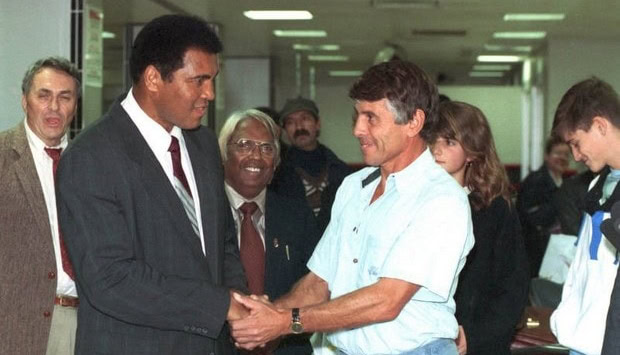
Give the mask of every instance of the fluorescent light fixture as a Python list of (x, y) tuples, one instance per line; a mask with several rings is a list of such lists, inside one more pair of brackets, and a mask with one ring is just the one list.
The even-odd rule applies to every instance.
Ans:
[(518, 62), (522, 60), (523, 59), (519, 56), (509, 55), (480, 55), (476, 58), (478, 62)]
[(329, 71), (329, 76), (334, 77), (358, 77), (362, 75), (364, 71), (358, 70), (331, 70), (333, 71)]
[(546, 37), (546, 31), (517, 31), (515, 32), (497, 32), (493, 33), (493, 38), (510, 39), (541, 39)]
[(244, 11), (243, 14), (248, 18), (255, 20), (309, 20), (313, 18), (313, 15), (308, 11), (267, 11), (252, 10), (248, 11)]
[(509, 64), (477, 64), (473, 66), (473, 71), (507, 71), (511, 70), (512, 66)]
[(499, 45), (485, 44), (484, 46), (485, 50), (492, 51), (505, 51), (526, 52), (531, 52), (533, 48), (531, 47), (533, 46), (511, 46)]
[(309, 55), (308, 58), (309, 61), (330, 61), (335, 62), (333, 61), (339, 62), (348, 61), (349, 57), (348, 56), (340, 55)]
[(484, 71), (480, 72), (476, 71), (473, 71), (469, 73), (470, 78), (471, 77), (484, 78), (499, 78), (504, 76), (504, 72), (494, 72)]
[(336, 44), (315, 45), (301, 44), (293, 44), (293, 48), (294, 50), (303, 51), (336, 51), (340, 50), (340, 46)]
[(503, 18), (504, 21), (559, 21), (564, 20), (566, 14), (560, 13), (506, 13)]
[(323, 30), (274, 30), (273, 33), (276, 37), (283, 37), (314, 38), (327, 37), (327, 32)]
[(106, 31), (103, 31), (101, 34), (101, 38), (104, 39), (114, 39), (116, 37), (115, 33)]

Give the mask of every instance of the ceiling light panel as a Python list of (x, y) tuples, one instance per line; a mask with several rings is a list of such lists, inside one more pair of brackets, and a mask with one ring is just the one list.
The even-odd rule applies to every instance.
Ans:
[(473, 71), (469, 73), (470, 78), (471, 77), (484, 78), (499, 78), (504, 76), (504, 72), (492, 72), (484, 71), (480, 72), (476, 71)]
[(532, 46), (511, 46), (501, 45), (489, 44), (485, 44), (484, 46), (485, 50), (492, 51), (504, 51), (525, 52), (531, 52), (533, 48)]
[(509, 64), (477, 64), (473, 66), (473, 71), (507, 71), (511, 70), (512, 66)]
[(313, 15), (308, 11), (271, 11), (252, 10), (248, 11), (244, 11), (243, 14), (248, 18), (254, 20), (309, 20), (313, 18)]
[(565, 14), (561, 13), (509, 13), (504, 15), (503, 20), (506, 21), (561, 21), (565, 19)]
[(360, 70), (331, 70), (333, 71), (329, 71), (329, 76), (334, 77), (358, 77), (362, 75), (364, 73)]
[(273, 31), (273, 34), (277, 37), (286, 37), (307, 38), (320, 38), (327, 37), (327, 32), (323, 30), (280, 30), (278, 29)]
[(308, 58), (309, 61), (315, 61), (319, 62), (320, 61), (341, 62), (345, 62), (349, 60), (349, 56), (339, 55), (309, 55)]
[(500, 39), (541, 39), (546, 37), (546, 31), (522, 31), (520, 32), (497, 32), (493, 33), (493, 38)]
[(303, 44), (293, 44), (293, 48), (294, 50), (303, 51), (336, 51), (340, 50), (340, 46), (336, 44), (315, 45)]
[(519, 62), (523, 59), (519, 56), (507, 55), (480, 55), (476, 58), (478, 62), (505, 62), (503, 63), (510, 62)]

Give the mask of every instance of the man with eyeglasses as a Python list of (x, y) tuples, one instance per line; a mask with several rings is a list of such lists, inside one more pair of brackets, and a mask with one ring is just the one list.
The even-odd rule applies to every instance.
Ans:
[(282, 195), (306, 200), (315, 215), (318, 225), (322, 233), (328, 225), (331, 214), (331, 209), (337, 191), (343, 180), (351, 171), (347, 164), (341, 160), (328, 148), (318, 141), (321, 125), (318, 108), (314, 101), (301, 97), (287, 100), (280, 114), (282, 126), (291, 145), (287, 151), (282, 163), (275, 176), (270, 188)]
[[(279, 151), (278, 128), (275, 122), (265, 114), (254, 109), (234, 113), (225, 122), (218, 139), (225, 172), (225, 190), (228, 197), (235, 222), (241, 258), (246, 274), (250, 293), (257, 295), (266, 295), (271, 299), (278, 298), (288, 291), (296, 281), (308, 272), (306, 264), (318, 240), (319, 232), (309, 207), (300, 200), (280, 196), (265, 188), (272, 178), (280, 157)], [(275, 354), (308, 354), (312, 352), (307, 336), (292, 336), (271, 344), (265, 349), (254, 350), (260, 353), (270, 352), (276, 347)]]

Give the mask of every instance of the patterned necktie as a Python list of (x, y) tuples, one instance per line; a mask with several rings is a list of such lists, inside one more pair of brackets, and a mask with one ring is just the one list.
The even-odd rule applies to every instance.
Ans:
[(264, 294), (265, 255), (263, 244), (261, 238), (252, 221), (252, 216), (259, 206), (254, 202), (245, 202), (239, 209), (243, 215), (243, 219), (241, 224), (240, 243), (240, 256), (248, 281), (249, 289), (252, 294), (260, 295)]
[[(59, 222), (58, 225), (58, 230), (60, 249), (61, 258), (61, 262), (63, 269), (68, 276), (73, 280), (75, 276), (73, 268), (70, 260), (68, 256), (65, 243), (61, 232)], [(56, 174), (57, 168), (62, 150), (61, 148), (44, 148), (45, 151), (50, 157), (53, 161), (53, 171), (54, 183), (56, 180)]]
[(176, 192), (180, 199), (188, 217), (196, 236), (200, 236), (193, 198), (185, 175), (181, 164), (180, 149), (178, 140), (176, 137), (172, 136), (171, 144), (168, 150), (171, 154), (171, 158), (173, 167), (174, 182), (173, 184)]

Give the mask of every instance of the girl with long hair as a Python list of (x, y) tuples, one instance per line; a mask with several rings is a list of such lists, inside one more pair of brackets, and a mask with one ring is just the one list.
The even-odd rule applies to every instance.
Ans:
[(477, 107), (461, 102), (447, 101), (439, 105), (439, 119), (431, 138), (432, 152), (436, 161), (468, 191), (475, 239), (475, 244), (460, 275), (455, 297), (456, 305), (456, 318), (460, 325), (457, 343), (460, 354), (478, 355), (483, 354), (495, 355), (510, 354), (510, 343), (526, 303), (529, 277), (521, 229), (516, 210), (511, 202), (510, 185), (505, 171), (498, 157), (489, 125), (484, 115)]

